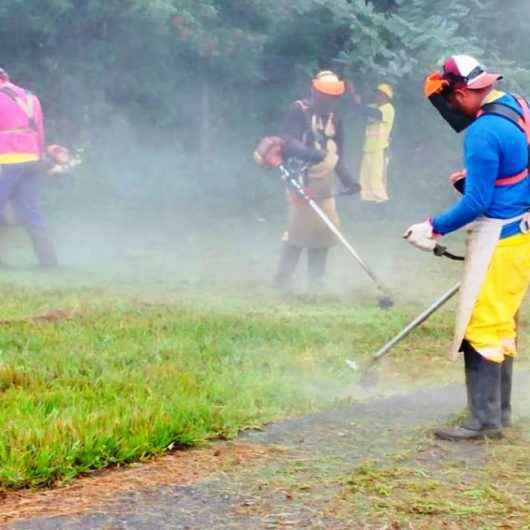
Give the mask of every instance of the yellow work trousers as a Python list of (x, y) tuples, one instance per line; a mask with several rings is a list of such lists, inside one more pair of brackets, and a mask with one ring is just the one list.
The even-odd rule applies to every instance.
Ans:
[(475, 350), (487, 359), (501, 363), (504, 359), (505, 355), (516, 356), (517, 325), (515, 319), (530, 282), (530, 234), (520, 234), (500, 241), (496, 248), (473, 310), (470, 322), (466, 331), (465, 337)]
[(374, 202), (386, 202), (389, 198), (387, 191), (387, 173), (388, 161), (386, 149), (371, 151), (367, 151), (363, 153), (360, 175), (361, 195), (362, 200)]

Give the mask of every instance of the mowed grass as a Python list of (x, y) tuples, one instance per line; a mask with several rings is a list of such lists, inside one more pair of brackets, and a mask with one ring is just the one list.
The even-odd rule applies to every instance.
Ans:
[(530, 485), (527, 471), (530, 464), (528, 421), (526, 416), (513, 428), (505, 430), (505, 439), (491, 443), (481, 443), (452, 445), (438, 444), (429, 436), (423, 440), (423, 447), (409, 453), (405, 458), (398, 456), (381, 461), (364, 461), (345, 482), (344, 489), (331, 505), (331, 510), (338, 514), (362, 514), (362, 528), (410, 528), (425, 530), (437, 528), (476, 530), (503, 529), (530, 529)]
[[(278, 299), (244, 301), (224, 310), (216, 297), (210, 304), (187, 293), (184, 299), (165, 304), (139, 302), (98, 289), (66, 289), (51, 290), (0, 286), (0, 310), (5, 320), (0, 327), (0, 486), (12, 488), (50, 485), (102, 467), (140, 460), (175, 447), (196, 445), (215, 437), (232, 437), (239, 431), (286, 415), (299, 414), (329, 406), (357, 376), (344, 365), (354, 346), (368, 353), (382, 337), (376, 330), (383, 315), (399, 329), (404, 316), (385, 314), (372, 307), (360, 309), (344, 302), (282, 304)], [(61, 309), (70, 317), (53, 321), (32, 320), (23, 317), (46, 314), (51, 309)]]

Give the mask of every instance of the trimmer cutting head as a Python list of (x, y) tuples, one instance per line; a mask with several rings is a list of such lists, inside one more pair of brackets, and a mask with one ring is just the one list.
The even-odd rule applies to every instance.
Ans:
[(387, 295), (383, 295), (385, 296), (381, 296), (378, 300), (378, 307), (382, 309), (389, 309), (393, 307), (394, 306), (394, 302), (392, 298)]
[(376, 369), (370, 365), (362, 372), (359, 383), (361, 387), (367, 389), (371, 389), (378, 385), (379, 379), (379, 375)]
[(361, 369), (359, 384), (362, 388), (367, 389), (371, 389), (377, 385), (379, 381), (379, 375), (375, 368), (376, 361), (372, 358), (364, 367), (360, 368), (357, 362), (350, 360), (346, 360), (346, 364), (354, 371), (357, 372)]

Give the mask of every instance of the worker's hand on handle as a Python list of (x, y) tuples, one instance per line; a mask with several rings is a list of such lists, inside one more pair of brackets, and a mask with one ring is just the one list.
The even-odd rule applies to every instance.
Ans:
[(308, 146), (304, 143), (294, 138), (289, 138), (283, 147), (283, 156), (287, 163), (292, 159), (297, 159), (312, 164), (317, 164), (323, 161), (326, 156), (326, 152), (323, 150), (319, 150), (313, 147)]
[(421, 223), (415, 224), (409, 227), (402, 237), (411, 244), (421, 250), (430, 252), (434, 251), (438, 241), (441, 237), (440, 235), (435, 233), (430, 219), (429, 219)]

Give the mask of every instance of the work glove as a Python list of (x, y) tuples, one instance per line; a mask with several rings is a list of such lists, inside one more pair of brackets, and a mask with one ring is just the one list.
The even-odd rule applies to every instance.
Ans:
[(441, 72), (433, 72), (426, 77), (424, 84), (424, 95), (428, 98), (436, 94), (441, 94), (445, 88), (449, 86), (449, 82), (443, 79)]
[(435, 248), (437, 244), (437, 241), (441, 236), (435, 233), (430, 219), (429, 219), (421, 223), (415, 224), (409, 227), (402, 237), (408, 241), (408, 242), (420, 250), (432, 252)]

